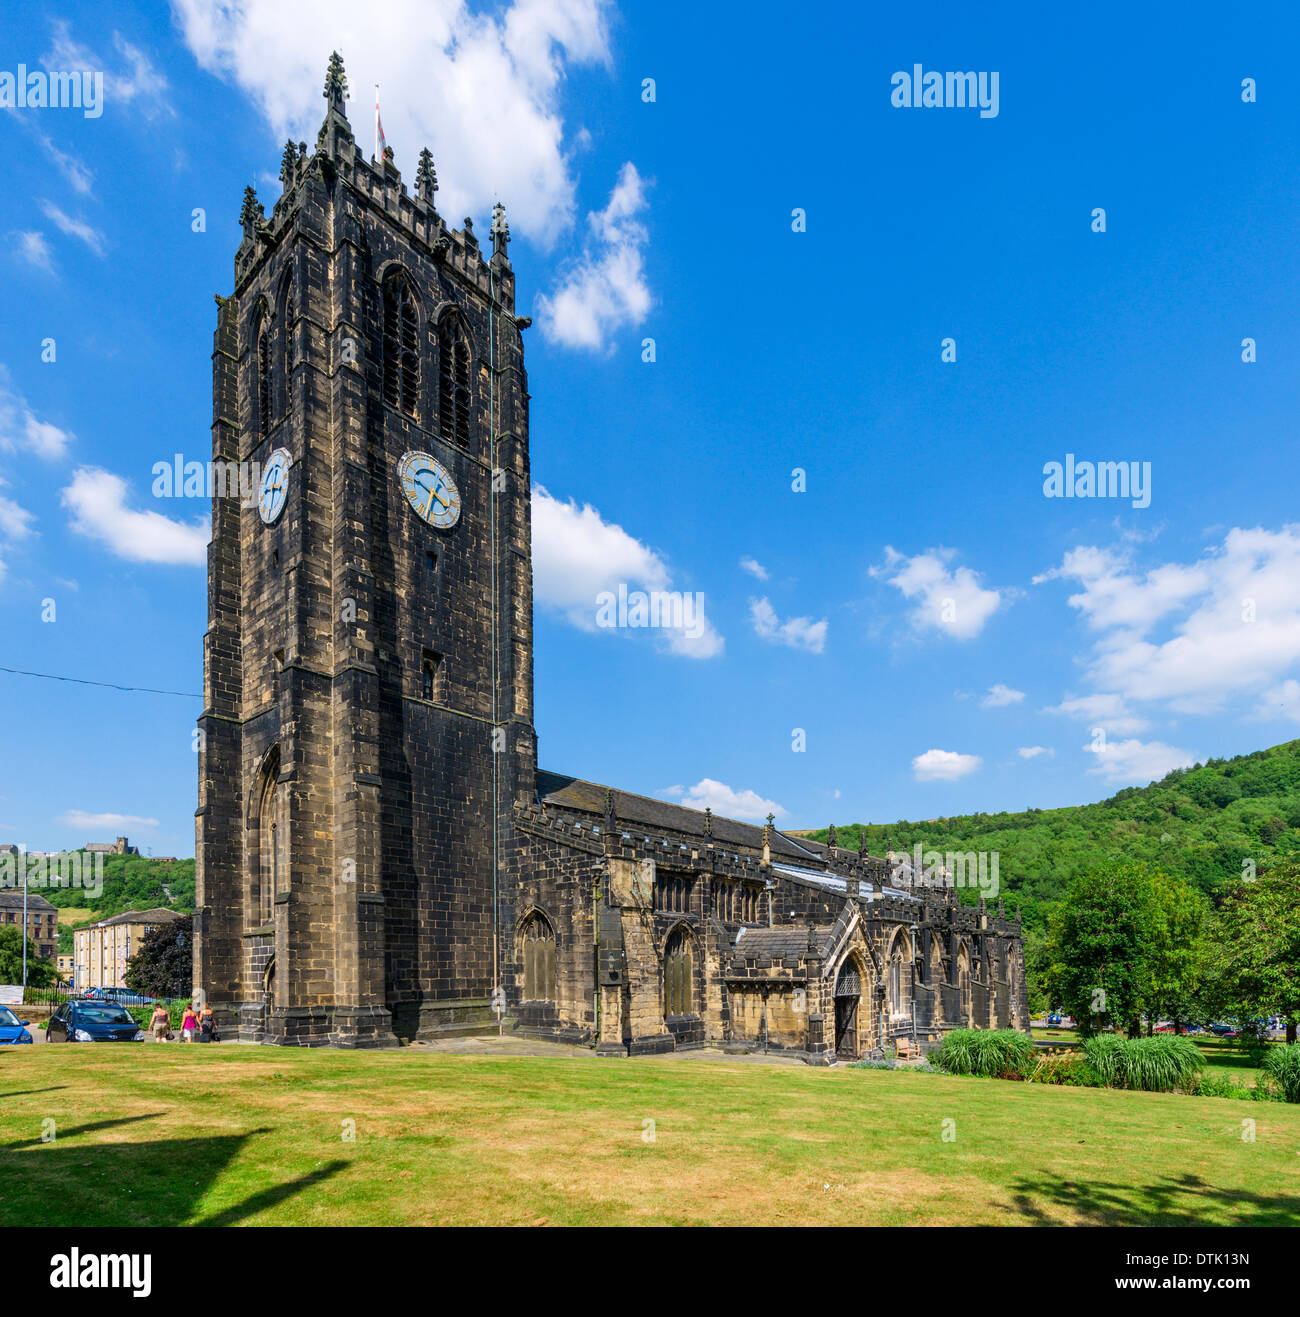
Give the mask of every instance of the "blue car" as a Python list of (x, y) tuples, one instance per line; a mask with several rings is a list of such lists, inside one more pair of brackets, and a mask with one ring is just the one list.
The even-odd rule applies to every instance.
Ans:
[(47, 1031), (47, 1042), (132, 1042), (143, 1041), (145, 1035), (136, 1021), (121, 1004), (110, 1000), (89, 1000), (81, 998), (63, 1003), (51, 1017)]
[(33, 1039), (26, 1027), (29, 1022), (18, 1018), (10, 1008), (0, 1005), (0, 1045), (27, 1044), (33, 1043)]

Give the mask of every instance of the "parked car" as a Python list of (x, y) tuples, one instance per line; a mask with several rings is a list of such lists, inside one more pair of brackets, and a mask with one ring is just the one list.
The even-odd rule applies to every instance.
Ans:
[(47, 1042), (144, 1041), (145, 1034), (137, 1022), (124, 1007), (115, 1002), (80, 998), (63, 1003), (51, 1017), (47, 1032)]
[(19, 1019), (11, 1009), (0, 1005), (0, 1045), (27, 1044), (33, 1043), (33, 1038), (27, 1029), (28, 1021)]
[(1224, 1038), (1229, 1038), (1238, 1036), (1238, 1031), (1234, 1026), (1224, 1023), (1215, 1023), (1208, 1026), (1209, 1031), (1217, 1036)]

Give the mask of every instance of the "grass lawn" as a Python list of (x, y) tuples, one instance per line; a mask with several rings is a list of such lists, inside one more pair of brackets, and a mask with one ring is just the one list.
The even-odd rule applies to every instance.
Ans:
[[(146, 1045), (0, 1048), (0, 1225), (183, 1224), (1045, 1224), (1300, 1224), (1300, 1106), (1038, 1086), (910, 1073), (665, 1058), (608, 1061), (403, 1052), (347, 1053), (223, 1045), (209, 1048)], [(1256, 1121), (1256, 1142), (1241, 1139), (1245, 1118)], [(41, 1142), (46, 1119), (57, 1122), (54, 1142)]]

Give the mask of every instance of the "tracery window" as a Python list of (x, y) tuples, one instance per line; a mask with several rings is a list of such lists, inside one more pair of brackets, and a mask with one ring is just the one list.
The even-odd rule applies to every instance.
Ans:
[(544, 915), (536, 912), (527, 922), (523, 931), (523, 961), (524, 971), (523, 996), (525, 1000), (554, 1001), (556, 994), (556, 943), (554, 929)]

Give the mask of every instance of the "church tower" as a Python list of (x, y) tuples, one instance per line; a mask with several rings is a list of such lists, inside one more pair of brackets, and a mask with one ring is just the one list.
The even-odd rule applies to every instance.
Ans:
[(325, 81), (327, 109), (314, 151), (288, 142), (281, 162), (282, 193), (268, 219), (251, 188), (245, 194), (233, 296), (219, 301), (213, 356), (213, 499), (199, 758), (195, 980), (231, 1036), (288, 1044), (373, 1046), (490, 1026), (513, 943), (512, 810), (535, 800), (527, 385), (503, 208), (494, 210), (490, 254), (482, 252), (469, 219), (456, 231), (437, 213), (434, 162), (423, 150), (411, 196), (391, 158), (366, 162), (346, 117), (347, 78), (336, 54)]

